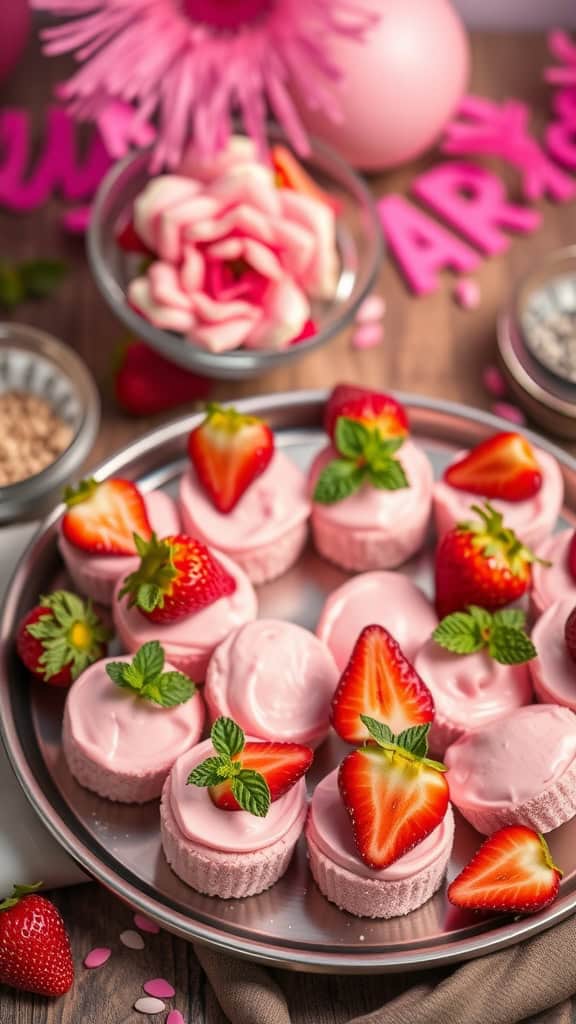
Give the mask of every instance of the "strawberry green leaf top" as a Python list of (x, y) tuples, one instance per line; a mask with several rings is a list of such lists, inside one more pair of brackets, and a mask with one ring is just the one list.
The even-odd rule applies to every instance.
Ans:
[(405, 472), (400, 462), (393, 457), (404, 442), (404, 436), (384, 438), (378, 429), (369, 427), (357, 420), (341, 416), (336, 420), (334, 442), (339, 457), (329, 462), (322, 470), (315, 485), (313, 499), (320, 504), (333, 504), (353, 494), (366, 482), (377, 489), (388, 490), (398, 490), (409, 486)]
[(13, 893), (0, 902), (0, 911), (7, 910), (17, 905), (21, 900), (23, 896), (33, 893), (39, 890), (44, 883), (41, 881), (28, 885), (13, 884)]
[(444, 773), (447, 769), (442, 763), (427, 758), (428, 744), (428, 739), (431, 723), (422, 724), (408, 728), (395, 736), (387, 725), (365, 715), (360, 715), (361, 718), (369, 733), (369, 741), (374, 740), (381, 747), (392, 752), (411, 755), (417, 760)]
[(452, 613), (444, 618), (432, 634), (434, 641), (447, 650), (458, 655), (465, 655), (484, 650), (496, 661), (505, 665), (521, 664), (537, 656), (536, 648), (525, 631), (525, 613), (519, 609), (501, 609), (492, 613), (478, 606), (470, 605), (466, 611)]
[(68, 591), (60, 590), (40, 598), (39, 603), (28, 615), (20, 627), (17, 639), (18, 652), (25, 665), (36, 675), (45, 681), (65, 685), (73, 681), (93, 662), (104, 656), (109, 632), (92, 608), (91, 603)]
[(151, 641), (144, 644), (135, 655), (131, 662), (112, 662), (106, 665), (106, 671), (111, 680), (121, 688), (130, 688), (143, 698), (163, 707), (173, 707), (188, 701), (195, 692), (195, 684), (183, 673), (176, 671), (164, 672), (165, 652), (158, 641)]

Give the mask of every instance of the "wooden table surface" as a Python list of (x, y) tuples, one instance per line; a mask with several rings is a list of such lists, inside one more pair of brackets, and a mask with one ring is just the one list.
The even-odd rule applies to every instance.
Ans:
[[(227, 398), (261, 392), (329, 386), (338, 381), (349, 380), (446, 398), (485, 408), (490, 405), (481, 383), (482, 368), (493, 359), (495, 318), (515, 279), (549, 249), (574, 242), (576, 235), (576, 206), (543, 204), (543, 227), (531, 237), (514, 240), (506, 254), (484, 263), (476, 276), (482, 292), (481, 306), (473, 312), (462, 311), (453, 302), (449, 275), (438, 293), (418, 300), (410, 297), (392, 263), (384, 265), (378, 285), (387, 302), (385, 345), (367, 352), (353, 350), (346, 332), (328, 347), (289, 367), (248, 382), (218, 384), (214, 394)], [(145, 952), (128, 951), (118, 943), (118, 934), (132, 922), (129, 911), (94, 883), (55, 895), (70, 928), (79, 977), (70, 996), (53, 1003), (0, 990), (0, 1021), (4, 1024), (30, 1024), (134, 1022), (144, 1019), (131, 1009), (141, 981), (159, 975), (171, 979), (177, 987), (176, 1004), (189, 1024), (221, 1024), (224, 1019), (189, 946), (165, 933), (147, 938)], [(81, 240), (64, 236), (59, 224), (62, 205), (57, 200), (39, 211), (19, 218), (0, 211), (1, 258), (11, 260), (61, 256), (68, 262), (71, 271), (57, 294), (47, 302), (20, 307), (17, 319), (48, 329), (79, 350), (95, 373), (104, 397), (104, 418), (93, 462), (158, 424), (162, 420), (131, 420), (121, 415), (112, 403), (110, 388), (113, 354), (124, 333), (96, 292), (87, 268)], [(539, 124), (545, 117), (547, 98), (541, 75), (547, 59), (543, 36), (480, 35), (473, 40), (473, 90), (498, 99), (513, 95), (530, 101)], [(336, 1024), (377, 1007), (390, 991), (406, 984), (408, 979), (334, 979), (305, 976), (280, 975), (282, 984), (289, 992), (297, 1024)], [(51, 87), (67, 68), (63, 62), (41, 60), (34, 42), (10, 83), (0, 88), (0, 102), (5, 105), (27, 105), (33, 112), (36, 135), (40, 134), (44, 107)], [(425, 161), (372, 179), (375, 195), (404, 190)], [(80, 965), (83, 956), (92, 946), (111, 942), (115, 956), (102, 971), (85, 972)]]

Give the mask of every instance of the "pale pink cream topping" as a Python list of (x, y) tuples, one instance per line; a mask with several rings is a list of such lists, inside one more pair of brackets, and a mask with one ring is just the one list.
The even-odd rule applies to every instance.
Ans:
[(355, 847), (350, 819), (342, 802), (338, 787), (338, 769), (335, 769), (317, 785), (312, 799), (307, 832), (325, 856), (344, 869), (360, 877), (392, 882), (411, 877), (424, 870), (445, 854), (452, 847), (454, 828), (453, 814), (450, 805), (441, 824), (424, 840), (403, 856), (383, 870), (373, 870), (363, 863)]
[(568, 597), (576, 604), (576, 582), (573, 578), (568, 566), (568, 553), (571, 541), (574, 534), (574, 529), (565, 529), (545, 539), (538, 547), (536, 552), (539, 558), (552, 564), (543, 565), (536, 562), (532, 569), (532, 603), (539, 614), (554, 603)]
[(346, 582), (332, 593), (324, 606), (316, 631), (317, 635), (330, 649), (341, 672), (345, 668), (359, 634), (364, 627), (371, 624), (378, 624), (386, 628), (397, 641), (408, 658), (412, 659), (437, 625), (437, 617), (431, 604), (417, 586), (407, 576), (394, 572), (377, 571), (359, 575)]
[(417, 655), (414, 664), (417, 671), (432, 693), (438, 715), (465, 730), (481, 726), (512, 709), (531, 703), (532, 691), (528, 663), (506, 666), (495, 661), (484, 651), (459, 656), (446, 650), (430, 638)]
[(576, 597), (569, 596), (553, 604), (540, 616), (533, 630), (532, 637), (539, 656), (531, 663), (536, 688), (551, 701), (557, 701), (576, 709), (576, 664), (569, 655), (565, 644), (564, 631), (566, 619), (576, 605)]
[[(107, 675), (105, 666), (112, 661), (131, 662), (129, 655), (102, 660), (89, 667), (76, 681), (68, 692), (66, 710), (72, 735), (77, 745), (91, 761), (107, 769), (122, 772), (145, 772), (164, 766), (169, 767), (178, 756), (192, 746), (200, 735), (204, 720), (204, 705), (197, 691), (187, 702), (172, 708), (164, 708), (140, 697), (133, 690), (117, 686)], [(164, 671), (174, 671), (173, 667), (167, 662)]]
[(306, 792), (305, 783), (302, 778), (282, 797), (271, 804), (266, 817), (257, 817), (245, 811), (225, 811), (214, 805), (206, 788), (187, 784), (187, 779), (196, 765), (215, 754), (211, 741), (207, 740), (191, 749), (177, 760), (171, 771), (170, 800), (172, 812), (183, 835), (193, 842), (214, 850), (243, 853), (259, 850), (271, 845), (286, 835), (301, 815), (306, 805)]
[(216, 650), (209, 665), (206, 685), (208, 691), (222, 713), (234, 718), (244, 730), (258, 736), (284, 741), (293, 740), (304, 743), (328, 728), (330, 702), (340, 676), (333, 658), (328, 649), (312, 633), (294, 623), (272, 620), (258, 620), (242, 627), (230, 635)]
[(576, 755), (576, 716), (567, 708), (542, 704), (520, 708), (493, 722), (489, 726), (470, 732), (448, 748), (444, 760), (449, 770), (447, 777), (453, 800), (459, 806), (515, 806), (543, 793), (557, 781), (573, 762)]
[[(420, 522), (422, 505), (430, 502), (433, 488), (433, 473), (431, 464), (424, 452), (408, 439), (402, 446), (395, 456), (403, 466), (410, 486), (394, 491), (379, 490), (366, 483), (355, 493), (341, 501), (328, 505), (314, 503), (313, 509), (315, 517), (351, 528), (377, 530), (382, 533), (382, 539), (388, 536), (393, 537), (396, 532), (406, 528), (415, 515)], [(332, 460), (338, 458), (338, 453), (331, 447), (327, 447), (318, 454), (310, 470), (310, 492), (312, 492), (321, 470)]]
[(306, 493), (306, 478), (302, 471), (282, 452), (277, 450), (265, 472), (255, 479), (229, 514), (222, 514), (215, 507), (198, 482), (192, 465), (181, 478), (180, 493), (181, 508), (185, 529), (205, 542), (227, 552), (244, 551), (274, 542), (289, 529), (305, 521), (310, 513), (310, 505)]

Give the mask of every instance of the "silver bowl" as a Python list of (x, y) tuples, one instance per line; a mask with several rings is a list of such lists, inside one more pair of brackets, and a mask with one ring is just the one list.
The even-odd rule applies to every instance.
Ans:
[[(116, 231), (131, 209), (134, 199), (150, 178), (149, 153), (140, 151), (123, 159), (112, 168), (101, 185), (94, 204), (88, 235), (88, 256), (97, 285), (107, 303), (128, 328), (172, 361), (209, 377), (227, 379), (241, 379), (255, 376), (301, 357), (329, 341), (350, 322), (362, 301), (374, 286), (383, 254), (383, 239), (375, 203), (365, 183), (334, 151), (312, 139), (310, 156), (301, 162), (307, 171), (322, 188), (339, 200), (340, 208), (337, 218), (337, 242), (340, 270), (335, 297), (331, 302), (318, 305), (312, 312), (319, 329), (315, 335), (281, 351), (240, 349), (224, 353), (209, 352), (180, 335), (156, 328), (129, 306), (126, 291), (129, 281), (137, 275), (141, 256), (123, 252), (116, 243)], [(281, 133), (270, 128), (270, 140), (285, 143)]]

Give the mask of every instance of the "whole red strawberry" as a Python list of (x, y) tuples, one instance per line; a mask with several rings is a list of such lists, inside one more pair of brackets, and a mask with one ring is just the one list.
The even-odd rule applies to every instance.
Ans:
[(122, 351), (116, 369), (114, 383), (114, 392), (117, 403), (124, 411), (133, 416), (151, 416), (182, 405), (205, 400), (212, 386), (210, 381), (170, 361), (141, 341), (134, 341)]
[(236, 588), (236, 581), (202, 543), (184, 534), (170, 536), (159, 540), (154, 533), (148, 542), (137, 536), (134, 541), (141, 559), (139, 568), (125, 579), (119, 597), (128, 595), (130, 605), (135, 606), (150, 620), (159, 623), (171, 622), (188, 616), (213, 603), (222, 597), (232, 594)]
[(69, 939), (64, 923), (56, 907), (47, 899), (36, 892), (42, 883), (31, 886), (14, 886), (13, 895), (0, 903), (0, 982), (15, 988), (45, 996), (61, 996), (70, 990), (74, 979), (74, 969)]
[(109, 632), (90, 605), (75, 594), (61, 590), (40, 598), (39, 604), (29, 612), (20, 624), (16, 637), (16, 645), (19, 656), (27, 668), (39, 679), (53, 686), (68, 686), (93, 662), (105, 656)]
[(440, 618), (471, 605), (476, 605), (491, 610), (504, 606), (522, 597), (531, 584), (532, 564), (536, 559), (534, 554), (524, 546), (513, 531), (504, 525), (503, 518), (488, 502), (483, 507), (473, 506), (471, 510), (477, 514), (478, 519), (459, 524), (445, 534), (437, 548), (435, 564), (436, 606)]

